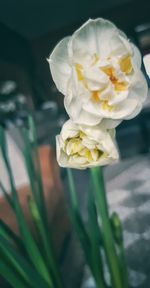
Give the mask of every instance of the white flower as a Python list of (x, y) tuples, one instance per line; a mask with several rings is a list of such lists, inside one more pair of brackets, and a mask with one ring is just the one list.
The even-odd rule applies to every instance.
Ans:
[(140, 111), (143, 103), (147, 95), (147, 83), (141, 71), (141, 56), (139, 50), (133, 44), (129, 42), (124, 33), (119, 30), (114, 24), (109, 21), (100, 18), (95, 20), (89, 20), (70, 37), (66, 37), (57, 45), (48, 59), (53, 79), (57, 87), (65, 96), (64, 101), (66, 109), (70, 117), (75, 123), (89, 125), (97, 125), (103, 118), (116, 120), (130, 119), (136, 116)]
[(110, 130), (106, 130), (104, 125), (99, 124), (99, 125), (91, 127), (92, 126), (80, 126), (76, 124), (69, 119), (62, 128), (60, 135), (56, 135), (57, 156), (57, 160), (60, 166), (64, 167), (68, 167), (80, 169), (84, 169), (89, 167), (106, 165), (111, 163), (119, 158), (118, 152), (116, 146), (114, 139), (115, 137), (114, 129)]
[(150, 79), (150, 54), (148, 54), (144, 56), (143, 59), (144, 64), (146, 72), (147, 72), (147, 74), (149, 77)]

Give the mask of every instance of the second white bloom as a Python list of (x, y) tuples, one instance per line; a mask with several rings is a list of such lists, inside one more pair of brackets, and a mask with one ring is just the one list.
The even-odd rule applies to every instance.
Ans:
[(89, 167), (106, 165), (111, 163), (119, 158), (118, 152), (116, 146), (114, 138), (115, 134), (115, 129), (107, 130), (101, 125), (93, 126), (94, 127), (81, 126), (77, 125), (70, 120), (68, 120), (64, 125), (60, 134), (56, 137), (57, 153), (57, 160), (60, 166), (65, 167), (69, 167), (73, 168), (84, 169)]

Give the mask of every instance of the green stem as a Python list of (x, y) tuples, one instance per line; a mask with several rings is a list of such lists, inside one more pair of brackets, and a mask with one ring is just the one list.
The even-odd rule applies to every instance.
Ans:
[(89, 233), (89, 237), (91, 241), (91, 256), (94, 274), (95, 281), (96, 285), (97, 288), (105, 288), (106, 286), (105, 280), (104, 278), (103, 261), (101, 253), (101, 249), (100, 239), (101, 233), (100, 228), (98, 223), (97, 214), (93, 193), (91, 193), (91, 188), (88, 194), (88, 219)]
[(100, 251), (98, 238), (95, 229), (97, 229), (97, 227), (95, 227), (95, 221), (92, 221), (94, 216), (96, 217), (96, 216), (92, 214), (96, 211), (93, 211), (94, 207), (93, 206), (92, 200), (91, 198), (89, 210), (90, 216), (90, 224), (89, 222), (90, 229), (90, 233), (88, 234), (85, 228), (84, 222), (82, 220), (80, 213), (78, 201), (72, 173), (71, 169), (67, 169), (69, 184), (70, 188), (71, 202), (71, 217), (81, 244), (85, 255), (85, 257), (93, 275), (96, 284), (96, 288), (104, 288), (106, 287), (104, 281), (103, 273), (102, 268), (102, 260), (100, 255)]
[(113, 288), (121, 288), (123, 287), (122, 283), (120, 267), (119, 268), (119, 263), (113, 236), (111, 224), (109, 218), (109, 216), (107, 202), (104, 184), (102, 172), (102, 170), (98, 168), (92, 168), (91, 171), (91, 175), (93, 180), (95, 201), (97, 206), (97, 210), (100, 217), (102, 230), (103, 238), (104, 249), (105, 251), (108, 264)]
[(123, 278), (124, 288), (128, 288), (128, 273), (126, 260), (124, 248), (123, 243), (122, 241), (120, 244), (120, 256), (121, 262), (122, 272)]

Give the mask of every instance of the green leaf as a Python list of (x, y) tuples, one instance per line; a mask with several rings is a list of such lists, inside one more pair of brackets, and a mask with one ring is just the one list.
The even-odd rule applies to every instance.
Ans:
[(32, 153), (28, 137), (28, 132), (26, 128), (24, 128), (21, 130), (23, 141), (24, 139), (24, 144), (25, 146), (23, 150), (24, 162), (25, 162), (26, 168), (28, 175), (30, 183), (32, 195), (33, 195), (34, 199), (38, 201), (38, 199), (37, 192), (38, 194), (37, 187), (37, 179), (36, 177), (34, 164), (32, 158)]
[(22, 277), (23, 281), (29, 285), (31, 287), (37, 288), (38, 287), (48, 288), (49, 287), (45, 281), (41, 277), (31, 265), (31, 263), (27, 262), (27, 260), (20, 255), (19, 254), (10, 243), (10, 242), (1, 235), (0, 236), (0, 254), (3, 255), (2, 262), (6, 259), (9, 266), (13, 268), (16, 274), (16, 277)]
[[(38, 198), (38, 202), (37, 202), (41, 210), (41, 216), (43, 217), (45, 224), (48, 224), (47, 221), (46, 207), (45, 206), (44, 195), (42, 179), (41, 174), (41, 170), (39, 158), (38, 149), (37, 134), (35, 124), (33, 119), (34, 118), (30, 116), (28, 117), (29, 131), (28, 136), (30, 136), (29, 139), (31, 139), (30, 150), (32, 150), (33, 156), (35, 163), (34, 167), (37, 181), (38, 192), (37, 196)], [(48, 226), (47, 227), (48, 229)]]
[(45, 262), (35, 242), (32, 237), (23, 217), (22, 212), (20, 209), (20, 207), (16, 207), (16, 211), (18, 223), (22, 237), (23, 242), (27, 252), (32, 262), (33, 263), (37, 270), (43, 277), (50, 286), (51, 288), (52, 286), (51, 278), (50, 276)]
[(11, 287), (16, 288), (27, 288), (26, 284), (20, 280), (20, 278), (16, 275), (15, 274), (11, 268), (12, 267), (7, 266), (9, 265), (4, 262), (6, 261), (0, 261), (0, 273), (3, 277), (3, 278), (7, 280), (8, 283), (10, 283)]
[(30, 180), (31, 189), (33, 197), (33, 201), (32, 199), (29, 200), (29, 204), (30, 212), (32, 216), (33, 220), (36, 225), (40, 241), (41, 247), (41, 251), (44, 251), (43, 255), (48, 267), (50, 272), (52, 273), (55, 284), (55, 286), (62, 288), (63, 287), (63, 283), (62, 279), (57, 262), (52, 243), (51, 235), (50, 237), (49, 232), (48, 221), (47, 217), (45, 204), (44, 199), (44, 195), (42, 182), (40, 165), (38, 152), (37, 149), (38, 146), (37, 141), (36, 131), (33, 119), (30, 115), (28, 119), (29, 127), (29, 131), (24, 128), (23, 133), (24, 141), (25, 145), (24, 150), (24, 158), (28, 175)]
[(18, 246), (18, 244), (20, 245), (22, 243), (20, 237), (16, 235), (13, 231), (1, 218), (0, 221), (0, 234), (1, 234), (7, 238), (8, 239), (13, 240), (16, 245)]
[[(40, 214), (43, 220), (43, 222), (47, 231), (49, 230), (48, 223), (46, 208), (44, 199), (43, 182), (42, 184), (41, 171), (39, 157), (37, 148), (38, 148), (36, 133), (34, 122), (31, 116), (28, 117), (29, 130), (25, 128), (23, 129), (22, 130), (22, 134), (24, 141), (24, 148), (23, 150), (24, 160), (26, 167), (27, 172), (30, 182), (31, 190), (33, 197), (35, 200), (39, 210), (40, 210)], [(50, 234), (49, 237), (50, 239)]]
[(25, 248), (22, 241), (20, 237), (15, 234), (12, 230), (4, 221), (0, 219), (0, 235), (1, 235), (12, 242), (13, 240), (13, 242), (16, 246), (17, 249), (26, 256)]
[(3, 158), (7, 171), (9, 178), (10, 185), (13, 199), (14, 203), (16, 217), (18, 225), (22, 238), (24, 245), (29, 256), (32, 262), (36, 268), (38, 272), (42, 275), (48, 284), (52, 287), (51, 277), (50, 276), (47, 267), (43, 258), (29, 230), (25, 220), (24, 217), (22, 210), (20, 206), (18, 197), (16, 189), (14, 183), (14, 181), (8, 156), (7, 145), (6, 141), (5, 134), (2, 128), (0, 126), (0, 146), (2, 153)]
[(33, 219), (37, 228), (38, 233), (41, 245), (41, 249), (44, 250), (44, 258), (47, 259), (47, 264), (49, 268), (52, 273), (55, 285), (55, 287), (59, 288), (63, 288), (64, 287), (63, 284), (59, 270), (59, 269), (56, 263), (57, 263), (54, 255), (54, 251), (51, 242), (49, 242), (49, 238), (47, 237), (47, 233), (45, 233), (45, 231), (41, 216), (35, 201), (31, 198), (29, 198), (28, 201), (30, 211)]
[(10, 194), (9, 196), (9, 194), (5, 189), (1, 181), (0, 182), (0, 188), (6, 201), (7, 201), (9, 205), (12, 209), (14, 212), (14, 205), (13, 200), (11, 196)]

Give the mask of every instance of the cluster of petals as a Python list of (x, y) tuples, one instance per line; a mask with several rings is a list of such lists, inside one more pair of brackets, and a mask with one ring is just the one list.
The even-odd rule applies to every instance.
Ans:
[(63, 126), (60, 134), (56, 136), (57, 158), (58, 163), (62, 167), (68, 167), (80, 169), (84, 169), (89, 167), (98, 166), (102, 166), (114, 162), (114, 160), (118, 160), (119, 157), (115, 142), (115, 129), (109, 130), (105, 129), (104, 125), (91, 126), (87, 126), (75, 124), (72, 120), (68, 120)]
[[(64, 96), (64, 105), (73, 125), (78, 126), (78, 130), (82, 130), (81, 126), (87, 129), (91, 134), (87, 136), (93, 139), (95, 129), (101, 131), (105, 129), (105, 133), (102, 133), (105, 138), (109, 134), (111, 139), (111, 127), (117, 126), (121, 121), (133, 118), (139, 113), (146, 98), (148, 89), (146, 81), (141, 70), (141, 56), (137, 47), (128, 40), (125, 34), (121, 31), (111, 22), (104, 19), (99, 18), (94, 20), (89, 20), (70, 36), (65, 38), (58, 43), (48, 59), (50, 66), (52, 77), (58, 89)], [(73, 166), (73, 161), (75, 167), (90, 167), (91, 163), (96, 166), (108, 164), (101, 155), (97, 160), (91, 158), (90, 163), (77, 163), (78, 152), (74, 157), (70, 156), (71, 161), (66, 161), (66, 166)], [(61, 149), (58, 143), (57, 148), (59, 156)], [(61, 166), (61, 157), (57, 157)], [(109, 157), (111, 163), (113, 157)], [(98, 141), (102, 141), (101, 136)], [(116, 160), (116, 155), (113, 159)]]

